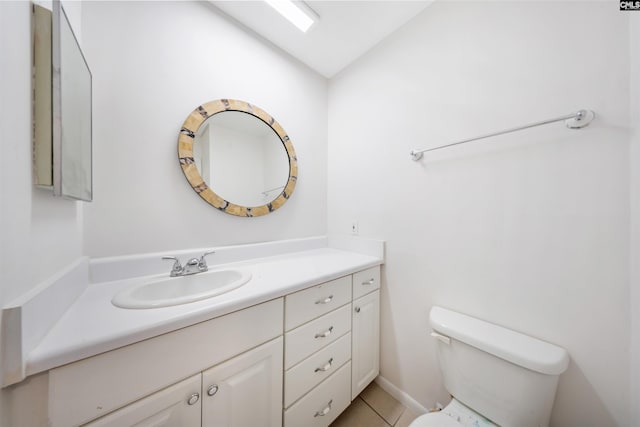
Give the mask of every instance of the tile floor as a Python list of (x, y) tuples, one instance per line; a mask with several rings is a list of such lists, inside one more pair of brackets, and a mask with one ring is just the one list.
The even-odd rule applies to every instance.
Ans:
[(403, 405), (390, 395), (373, 381), (351, 404), (331, 425), (331, 427), (407, 427), (419, 414), (415, 413)]

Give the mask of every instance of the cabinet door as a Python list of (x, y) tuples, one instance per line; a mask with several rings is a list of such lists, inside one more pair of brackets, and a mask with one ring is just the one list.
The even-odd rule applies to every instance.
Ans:
[(375, 291), (364, 296), (358, 299), (354, 300), (352, 312), (352, 399), (362, 392), (367, 385), (379, 374), (379, 332), (380, 328), (379, 323), (379, 291)]
[(127, 426), (150, 427), (195, 427), (200, 426), (201, 420), (200, 394), (201, 388), (201, 376), (198, 374), (113, 412), (85, 425), (92, 427), (120, 427)]
[(280, 337), (252, 350), (231, 359), (204, 372), (202, 378), (202, 426), (231, 427), (280, 427), (282, 423), (282, 405), (283, 339)]

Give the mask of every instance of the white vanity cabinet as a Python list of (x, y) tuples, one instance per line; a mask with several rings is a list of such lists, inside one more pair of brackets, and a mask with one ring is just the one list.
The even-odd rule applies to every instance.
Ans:
[(352, 383), (351, 387), (353, 399), (361, 393), (371, 381), (377, 377), (379, 373), (379, 291), (374, 291), (353, 302), (352, 319)]
[[(220, 394), (229, 404), (226, 409), (239, 407), (243, 404), (229, 403), (232, 398), (239, 402), (254, 399), (252, 387), (265, 391), (265, 384), (273, 388), (273, 394), (264, 397), (260, 404), (274, 405), (261, 411), (279, 414), (281, 407), (282, 353), (283, 298), (279, 298), (146, 340), (53, 369), (49, 371), (49, 426), (54, 427), (65, 427), (81, 425), (105, 415), (116, 415), (118, 410), (147, 412), (152, 415), (163, 390), (169, 390), (186, 378), (204, 376), (221, 382)], [(203, 391), (200, 384), (187, 395), (197, 394), (200, 402), (212, 383), (205, 383), (208, 387)], [(216, 405), (213, 399), (206, 399), (206, 404)], [(148, 407), (142, 403), (152, 402)], [(149, 425), (164, 425), (160, 422)], [(259, 425), (280, 425), (264, 423)], [(157, 411), (164, 412), (159, 406)], [(118, 425), (126, 426), (126, 422)]]
[(139, 426), (168, 427), (177, 426), (184, 427), (211, 426), (246, 427), (262, 426), (267, 427), (280, 427), (282, 423), (281, 405), (282, 385), (282, 351), (283, 341), (280, 337), (209, 369), (124, 407), (88, 424), (87, 427), (108, 427)]
[(370, 382), (379, 374), (380, 318), (380, 267), (376, 267), (353, 274), (353, 294), (352, 325), (352, 399), (359, 395)]
[(350, 357), (352, 276), (350, 275), (285, 296), (285, 321), (284, 426), (289, 427), (327, 427), (350, 403)]
[(85, 425), (95, 427), (157, 426), (274, 427), (327, 427), (379, 373), (379, 302), (380, 270), (377, 266), (212, 319), (52, 369), (48, 372), (48, 425), (52, 427)]
[(201, 421), (200, 395), (201, 381), (200, 375), (196, 375), (189, 378), (160, 391), (85, 425), (87, 427), (120, 427), (124, 426), (155, 427), (175, 426), (194, 427), (199, 426)]
[(285, 362), (284, 385), (284, 427), (327, 427), (378, 374), (379, 348), (379, 285), (380, 279), (379, 266), (285, 296)]

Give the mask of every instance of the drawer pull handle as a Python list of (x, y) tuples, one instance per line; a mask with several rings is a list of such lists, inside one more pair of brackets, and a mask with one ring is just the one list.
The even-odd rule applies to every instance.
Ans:
[(200, 395), (199, 397), (199, 393), (195, 393), (191, 395), (187, 401), (188, 405), (193, 405), (198, 402)]
[(324, 372), (328, 371), (331, 367), (333, 362), (333, 358), (331, 358), (324, 366), (316, 368), (314, 372)]
[(331, 411), (332, 400), (330, 400), (325, 408), (320, 411), (317, 411), (314, 416), (314, 417), (325, 416)]
[(375, 283), (375, 279), (373, 278), (370, 279), (370, 280), (363, 282), (362, 281), (362, 285), (366, 285), (365, 286), (369, 285), (373, 285)]
[(315, 302), (315, 304), (326, 304), (330, 302), (331, 302), (334, 297), (335, 296), (331, 295), (323, 299), (321, 299)]
[(334, 328), (332, 325), (328, 330), (324, 331), (325, 332), (315, 334), (315, 338), (325, 338), (329, 336), (332, 332)]
[(211, 385), (207, 390), (207, 395), (210, 396), (214, 396), (218, 391), (219, 387), (216, 385)]

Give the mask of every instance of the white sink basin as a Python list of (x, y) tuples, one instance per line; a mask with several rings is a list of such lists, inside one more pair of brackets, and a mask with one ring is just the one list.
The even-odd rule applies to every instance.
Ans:
[(124, 289), (116, 294), (112, 300), (112, 304), (120, 308), (141, 309), (163, 307), (178, 305), (210, 298), (228, 292), (246, 284), (251, 278), (251, 273), (240, 270), (217, 270), (185, 276), (175, 277), (165, 277), (152, 280), (147, 280)]

